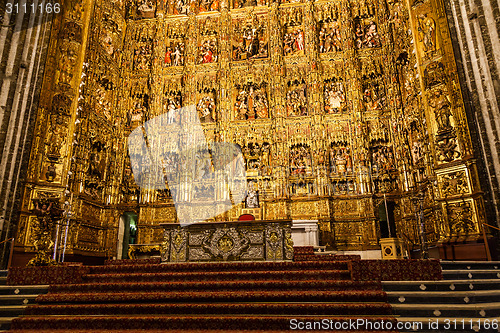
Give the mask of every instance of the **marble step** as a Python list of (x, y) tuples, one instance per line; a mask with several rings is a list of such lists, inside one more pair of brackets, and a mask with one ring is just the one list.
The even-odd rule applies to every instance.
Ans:
[[(400, 326), (399, 332), (437, 333), (449, 333), (453, 332), (476, 333), (482, 332), (483, 333), (496, 333), (500, 332), (500, 326), (495, 325), (500, 322), (500, 317), (497, 316), (488, 318), (451, 317), (445, 318), (446, 317), (436, 318), (424, 318), (412, 316), (402, 317), (397, 318)], [(488, 323), (490, 327), (489, 329), (485, 329), (484, 324)]]
[(385, 291), (458, 291), (481, 290), (500, 290), (500, 279), (471, 279), (469, 280), (453, 280), (431, 281), (386, 281), (382, 282)]
[(465, 270), (486, 269), (500, 269), (500, 261), (444, 261), (440, 261), (443, 270)]
[(500, 303), (467, 304), (392, 304), (395, 315), (403, 317), (418, 317), (427, 320), (430, 318), (446, 318), (450, 317), (463, 318), (474, 318), (481, 319), (495, 317), (500, 314)]
[(17, 317), (0, 317), (0, 330), (9, 330), (11, 325), (12, 320)]
[(443, 270), (442, 272), (444, 280), (455, 280), (460, 279), (464, 280), (481, 279), (496, 279), (500, 282), (500, 269), (464, 269), (466, 270), (460, 269), (455, 270)]
[(10, 286), (6, 286), (0, 285), (0, 295), (26, 295), (43, 294), (48, 292), (49, 285), (24, 285)]
[(34, 295), (34, 294), (30, 295), (0, 295), (0, 308), (1, 306), (12, 305), (23, 305), (34, 304), (35, 300), (38, 295), (38, 294)]
[(3, 305), (1, 306), (0, 307), (0, 317), (14, 317), (22, 315), (27, 306), (25, 305)]
[(392, 304), (401, 304), (406, 303), (419, 305), (426, 304), (470, 304), (494, 302), (500, 300), (500, 290), (476, 290), (474, 291), (386, 291), (388, 298), (388, 302)]

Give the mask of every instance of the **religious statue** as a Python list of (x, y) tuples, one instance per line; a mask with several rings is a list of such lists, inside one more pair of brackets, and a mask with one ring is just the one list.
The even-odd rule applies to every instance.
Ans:
[(418, 16), (418, 29), (419, 39), (422, 43), (426, 54), (432, 52), (436, 50), (436, 28), (434, 20), (426, 14), (421, 14), (423, 15)]
[(35, 208), (30, 211), (37, 217), (33, 220), (31, 235), (31, 239), (37, 253), (35, 257), (29, 261), (28, 266), (40, 266), (55, 265), (58, 263), (50, 257), (51, 250), (55, 244), (52, 240), (52, 233), (54, 225), (57, 221), (62, 218), (62, 214), (63, 210), (59, 208), (59, 204), (58, 199), (33, 199), (33, 201)]
[(451, 110), (451, 105), (447, 97), (444, 93), (442, 89), (436, 89), (431, 95), (429, 99), (429, 104), (434, 110), (435, 115), (438, 128), (438, 132), (443, 132), (452, 129), (452, 126), (450, 121), (450, 117), (452, 117)]
[(140, 101), (139, 101), (135, 103), (134, 109), (130, 112), (129, 117), (129, 126), (137, 125), (137, 124), (142, 122), (145, 111)]
[(255, 189), (255, 183), (253, 182), (251, 182), (251, 186), (249, 188), (246, 200), (246, 208), (259, 208), (259, 202), (258, 193)]
[(103, 30), (101, 38), (101, 42), (104, 49), (107, 54), (112, 55), (113, 55), (114, 51), (114, 49), (112, 37), (110, 33), (106, 30)]
[(413, 142), (412, 148), (411, 151), (412, 159), (414, 164), (418, 164), (422, 160), (423, 156), (423, 148), (421, 142), (415, 141), (417, 142)]
[(166, 103), (164, 104), (164, 108), (165, 110), (168, 114), (167, 120), (167, 124), (180, 123), (180, 115), (181, 113), (179, 109), (181, 108), (180, 96), (171, 96), (166, 99)]

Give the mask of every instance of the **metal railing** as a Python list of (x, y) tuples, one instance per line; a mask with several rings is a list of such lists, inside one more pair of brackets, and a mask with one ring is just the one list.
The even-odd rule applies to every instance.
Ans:
[(484, 242), (484, 244), (488, 261), (492, 261), (492, 259), (490, 251), (486, 233), (485, 226), (487, 226), (489, 227), (500, 231), (500, 229), (497, 227), (484, 223), (482, 223), (482, 230)]

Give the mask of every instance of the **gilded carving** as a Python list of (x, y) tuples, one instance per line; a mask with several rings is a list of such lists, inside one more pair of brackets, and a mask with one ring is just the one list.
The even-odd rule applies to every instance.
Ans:
[[(213, 219), (219, 221), (235, 220), (246, 211), (269, 220), (293, 218), (324, 218), (322, 240), (335, 248), (358, 249), (376, 245), (375, 199), (386, 193), (402, 208), (396, 222), (406, 229), (416, 229), (415, 210), (408, 200), (419, 184), (429, 184), (423, 207), (427, 215), (437, 216), (429, 227), (429, 239), (435, 239), (438, 233), (476, 232), (479, 213), (470, 203), (457, 207), (457, 195), (469, 203), (472, 193), (480, 193), (480, 188), (471, 189), (476, 174), (463, 171), (464, 159), (472, 154), (463, 102), (451, 51), (445, 48), (449, 43), (441, 1), (414, 2), (411, 8), (404, 2), (390, 1), (385, 3), (362, 0), (305, 2), (301, 1), (272, 2), (265, 0), (216, 0), (128, 1), (116, 0), (98, 4), (90, 18), (90, 3), (71, 0), (61, 22), (61, 29), (52, 33), (54, 56), (47, 64), (49, 73), (54, 73), (53, 85), (45, 87), (36, 125), (29, 175), (33, 187), (50, 186), (74, 194), (75, 223), (110, 219), (106, 226), (116, 226), (119, 219), (102, 211), (140, 211), (140, 242), (157, 240), (157, 223), (176, 221), (174, 199), (166, 181), (164, 189), (140, 189), (135, 182), (146, 174), (134, 175), (131, 166), (149, 162), (142, 151), (129, 151), (126, 138), (133, 129), (165, 112), (170, 130), (183, 122), (179, 108), (195, 105), (207, 142), (221, 141), (239, 143), (243, 153), (247, 179), (252, 191), (245, 201)], [(162, 253), (165, 260), (186, 261), (190, 256), (207, 258), (204, 250), (187, 251), (187, 235), (178, 230), (168, 234)], [(70, 232), (71, 245), (98, 255), (104, 244), (101, 228), (73, 227)], [(251, 244), (241, 258), (289, 257), (288, 250), (280, 254), (271, 248), (278, 238), (289, 248), (289, 235), (269, 232), (269, 249), (260, 249)], [(158, 157), (158, 166), (167, 172), (174, 172), (182, 156), (171, 149)], [(228, 234), (209, 246), (227, 255), (238, 243)], [(196, 209), (214, 210), (222, 204), (197, 194), (190, 198)], [(29, 245), (29, 215), (23, 214), (18, 239)], [(187, 171), (199, 178), (210, 173), (212, 166), (200, 163)], [(194, 185), (200, 194), (205, 187), (224, 194), (214, 176), (211, 183)], [(266, 238), (248, 233), (250, 243)], [(211, 151), (196, 151), (199, 156), (210, 156)], [(435, 203), (439, 192), (442, 207)], [(79, 61), (85, 62), (83, 75)], [(115, 242), (108, 235), (107, 244)], [(437, 177), (437, 185), (430, 184)]]
[(441, 193), (442, 197), (445, 197), (457, 195), (470, 193), (470, 190), (468, 182), (467, 175), (466, 171), (458, 171), (442, 175), (439, 177), (439, 181), (441, 188)]

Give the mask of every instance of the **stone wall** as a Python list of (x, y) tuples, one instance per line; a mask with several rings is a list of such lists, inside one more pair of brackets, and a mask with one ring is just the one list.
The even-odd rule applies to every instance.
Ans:
[(494, 0), (451, 0), (445, 2), (451, 35), (455, 49), (455, 54), (461, 78), (462, 90), (469, 100), (467, 113), (471, 124), (475, 124), (471, 129), (476, 147), (479, 173), (482, 180), (483, 189), (487, 192), (485, 199), (486, 210), (488, 215), (487, 219), (489, 224), (500, 224), (500, 194), (499, 190), (500, 168), (500, 145), (499, 141), (500, 119), (500, 79), (499, 75), (500, 59), (500, 15), (499, 2)]

